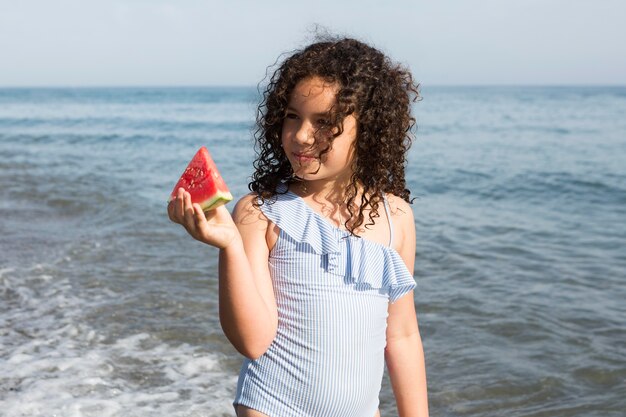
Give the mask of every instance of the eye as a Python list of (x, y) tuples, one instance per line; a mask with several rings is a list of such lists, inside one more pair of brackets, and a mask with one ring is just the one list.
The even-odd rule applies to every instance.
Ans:
[(330, 126), (330, 120), (325, 118), (319, 118), (321, 119), (317, 119), (315, 123), (316, 123), (318, 127), (322, 128), (326, 128)]
[(293, 120), (298, 119), (298, 115), (294, 113), (288, 113), (285, 115), (285, 119), (291, 119)]

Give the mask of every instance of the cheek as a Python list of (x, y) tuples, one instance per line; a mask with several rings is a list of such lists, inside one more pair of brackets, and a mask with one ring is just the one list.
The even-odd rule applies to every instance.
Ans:
[(284, 144), (295, 134), (294, 131), (295, 130), (292, 123), (284, 122), (282, 123), (280, 134), (280, 138), (283, 144)]
[(355, 159), (355, 152), (352, 146), (345, 151), (345, 160), (344, 160), (347, 165), (353, 163)]
[(336, 154), (339, 160), (346, 163), (351, 163), (355, 159), (356, 151), (356, 138), (352, 135), (348, 135), (337, 138), (333, 144), (336, 150)]

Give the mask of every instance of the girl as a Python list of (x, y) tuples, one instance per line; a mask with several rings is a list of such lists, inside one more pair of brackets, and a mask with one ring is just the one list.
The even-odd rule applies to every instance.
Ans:
[(256, 136), (258, 153), (249, 193), (236, 204), (232, 217), (224, 206), (205, 214), (182, 188), (167, 208), (170, 219), (184, 226), (193, 238), (219, 248), (219, 313), (223, 331), (235, 348), (246, 357), (241, 368), (234, 405), (238, 417), (379, 417), (378, 397), (386, 361), (400, 417), (428, 416), (425, 369), (413, 298), (415, 242), (414, 222), (405, 183), (404, 167), (410, 140), (409, 131), (415, 122), (410, 113), (410, 102), (419, 96), (410, 72), (393, 63), (379, 51), (351, 38), (314, 43), (286, 59), (271, 78), (258, 111)]

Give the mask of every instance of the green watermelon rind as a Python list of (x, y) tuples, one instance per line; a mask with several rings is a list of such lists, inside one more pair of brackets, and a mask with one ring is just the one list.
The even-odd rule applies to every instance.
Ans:
[(218, 192), (214, 197), (199, 204), (204, 212), (210, 211), (233, 200), (233, 195), (229, 192)]
[[(203, 202), (198, 203), (204, 212), (209, 211), (229, 202), (233, 200), (233, 195), (229, 192), (219, 192), (212, 198)], [(168, 205), (176, 197), (171, 196), (167, 199)]]

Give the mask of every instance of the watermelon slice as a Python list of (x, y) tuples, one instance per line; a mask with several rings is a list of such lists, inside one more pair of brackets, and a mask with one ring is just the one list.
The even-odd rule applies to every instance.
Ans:
[(190, 162), (174, 188), (168, 202), (175, 198), (179, 188), (182, 187), (191, 194), (191, 199), (192, 203), (199, 203), (204, 212), (212, 210), (232, 200), (233, 197), (220, 174), (206, 147), (202, 146), (197, 152)]

